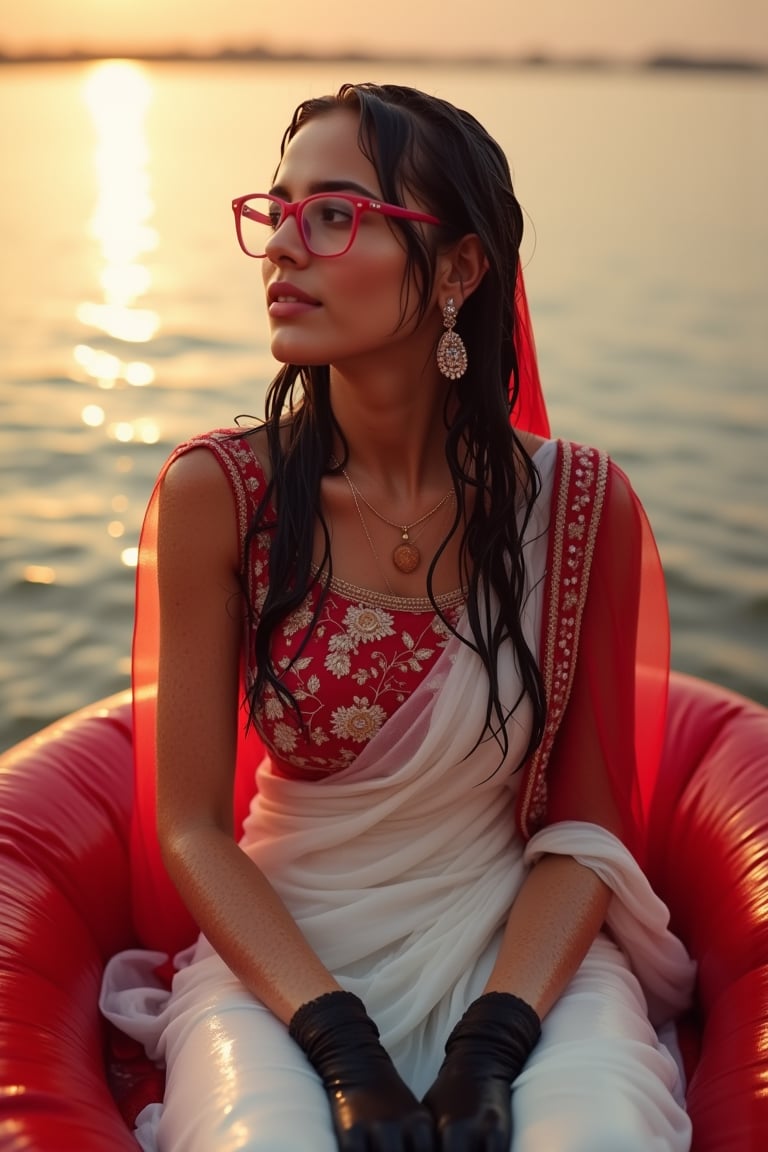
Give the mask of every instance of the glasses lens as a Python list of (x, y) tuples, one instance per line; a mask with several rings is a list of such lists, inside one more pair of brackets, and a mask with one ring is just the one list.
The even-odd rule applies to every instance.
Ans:
[(243, 203), (240, 215), (240, 229), (243, 245), (250, 255), (260, 257), (265, 255), (266, 245), (281, 221), (282, 211), (281, 205), (268, 196), (253, 196)]
[[(342, 197), (330, 195), (311, 198), (305, 202), (301, 215), (302, 232), (305, 245), (311, 253), (321, 256), (334, 256), (343, 253), (350, 246), (354, 230), (356, 209), (353, 202)], [(250, 255), (260, 257), (265, 255), (269, 240), (283, 221), (283, 208), (279, 202), (266, 195), (249, 197), (243, 204), (240, 215), (240, 228), (243, 244)]]
[(350, 200), (330, 195), (314, 198), (306, 202), (302, 214), (302, 229), (305, 243), (310, 252), (322, 256), (334, 256), (343, 253), (350, 245), (353, 233), (355, 216), (355, 206)]

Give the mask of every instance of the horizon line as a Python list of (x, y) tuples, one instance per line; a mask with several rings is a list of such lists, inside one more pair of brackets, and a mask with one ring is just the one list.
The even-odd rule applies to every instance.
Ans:
[(354, 49), (321, 52), (297, 49), (274, 49), (255, 44), (242, 48), (226, 47), (209, 50), (174, 48), (111, 48), (106, 45), (92, 49), (31, 49), (19, 53), (6, 50), (0, 43), (0, 65), (95, 62), (101, 60), (120, 59), (162, 63), (315, 62), (367, 62), (571, 68), (642, 69), (745, 72), (750, 73), (768, 72), (768, 60), (744, 55), (707, 55), (668, 51), (657, 51), (637, 57), (625, 57), (599, 53), (555, 54), (539, 51), (505, 54), (486, 52), (442, 54), (382, 52)]

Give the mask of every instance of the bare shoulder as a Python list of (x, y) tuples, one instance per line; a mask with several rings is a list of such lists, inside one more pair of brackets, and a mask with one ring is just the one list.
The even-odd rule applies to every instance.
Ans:
[(212, 452), (203, 446), (191, 448), (174, 458), (165, 470), (161, 480), (160, 490), (162, 503), (196, 504), (199, 509), (201, 504), (216, 503), (229, 494), (229, 484), (221, 466)]
[(161, 554), (172, 552), (196, 562), (204, 558), (208, 563), (215, 555), (229, 567), (237, 566), (239, 551), (235, 498), (228, 478), (212, 451), (202, 446), (194, 447), (173, 459), (164, 472), (159, 489), (158, 522), (159, 530), (158, 543)]
[[(525, 454), (531, 460), (542, 445), (546, 443), (545, 438), (529, 432), (516, 431), (517, 438)], [(526, 486), (531, 482), (527, 463), (517, 446), (514, 451), (516, 471), (520, 482)]]
[(525, 451), (529, 457), (533, 457), (540, 448), (547, 442), (545, 438), (539, 435), (529, 432), (518, 431), (517, 436)]

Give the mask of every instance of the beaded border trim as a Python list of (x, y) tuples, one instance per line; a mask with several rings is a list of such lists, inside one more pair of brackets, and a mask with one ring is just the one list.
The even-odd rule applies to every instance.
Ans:
[(607, 490), (609, 459), (605, 453), (581, 445), (558, 441), (559, 474), (549, 550), (546, 595), (542, 625), (542, 672), (547, 695), (547, 717), (542, 741), (527, 765), (519, 802), (518, 815), (520, 830), (526, 839), (542, 824), (546, 813), (547, 797), (546, 770), (554, 742), (570, 696), (576, 663), (581, 626), (595, 544)]
[[(311, 569), (330, 590), (339, 594), (348, 599), (394, 610), (415, 612), (434, 612), (434, 606), (428, 597), (402, 597), (361, 587), (334, 576), (328, 582), (327, 577), (321, 576), (318, 566), (313, 563)], [(467, 590), (461, 588), (435, 596), (436, 604), (442, 609), (455, 607), (464, 603), (466, 599)]]

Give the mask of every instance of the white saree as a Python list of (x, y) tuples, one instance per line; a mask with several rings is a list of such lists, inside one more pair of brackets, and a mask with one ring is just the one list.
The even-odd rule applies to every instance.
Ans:
[[(360, 995), (402, 1077), (420, 1097), (437, 1075), (447, 1034), (487, 981), (510, 906), (529, 868), (542, 853), (565, 853), (596, 870), (614, 893), (607, 924), (561, 999), (544, 1020), (542, 1038), (513, 1089), (513, 1152), (687, 1152), (691, 1140), (677, 1065), (657, 1036), (656, 1029), (684, 1009), (690, 993), (693, 968), (682, 946), (668, 931), (666, 912), (632, 857), (615, 837), (596, 825), (567, 822), (546, 826), (523, 845), (512, 818), (521, 774), (514, 771), (527, 745), (530, 718), (523, 706), (516, 711), (505, 763), (493, 738), (474, 746), (484, 720), (487, 688), (478, 658), (454, 639), (420, 688), (397, 710), (351, 766), (318, 782), (275, 775), (267, 758), (257, 769), (257, 788), (240, 845), (268, 876), (313, 948), (344, 987)], [(149, 1107), (140, 1117), (136, 1136), (146, 1152), (334, 1152), (336, 1147), (326, 1100), (319, 1081), (284, 1027), (246, 991), (202, 937), (180, 959), (171, 994), (160, 989), (151, 969), (165, 957), (145, 952), (124, 953), (109, 962), (103, 986), (101, 1009), (117, 1026), (143, 1042), (152, 1058), (167, 1063), (166, 1101)], [(537, 651), (555, 448), (549, 443), (536, 457), (543, 484), (525, 547), (528, 586), (524, 623), (528, 643)], [(502, 663), (501, 699), (510, 704), (518, 697), (518, 676), (512, 656)]]

